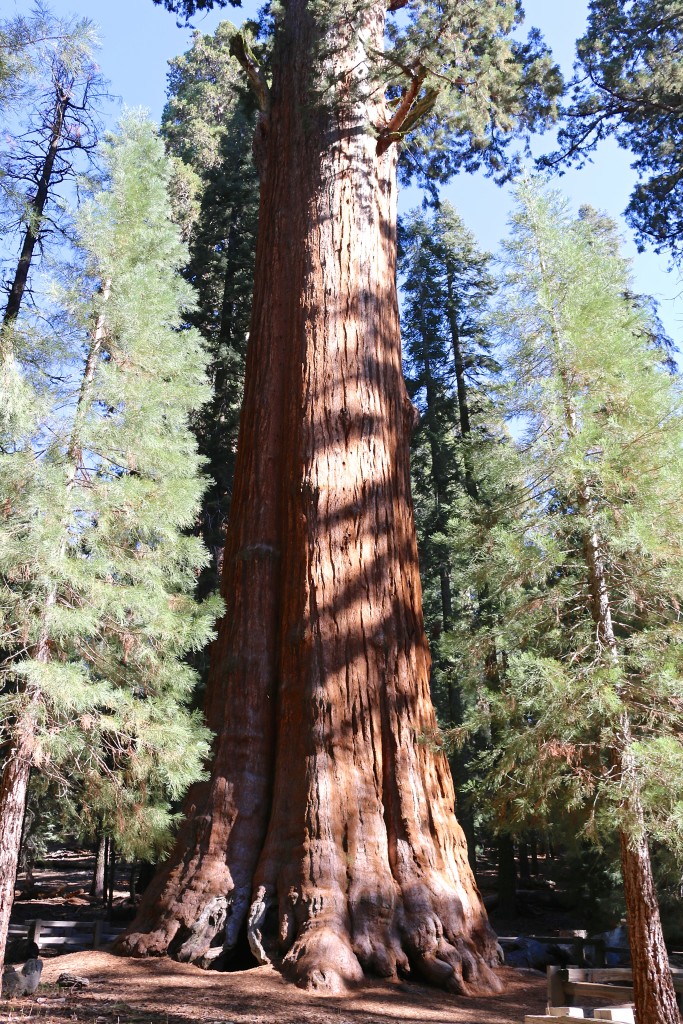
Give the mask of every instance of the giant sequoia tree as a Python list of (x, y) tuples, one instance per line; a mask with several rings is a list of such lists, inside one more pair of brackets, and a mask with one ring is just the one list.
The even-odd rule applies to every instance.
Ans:
[[(136, 921), (121, 942), (121, 949), (142, 955), (170, 952), (181, 959), (220, 967), (244, 935), (260, 962), (277, 959), (299, 983), (332, 991), (370, 971), (386, 976), (409, 971), (459, 992), (494, 988), (496, 944), (468, 866), (464, 841), (454, 818), (452, 782), (445, 757), (431, 741), (437, 727), (429, 696), (429, 655), (424, 634), (409, 481), (408, 446), (415, 415), (403, 384), (395, 281), (396, 145), (408, 134), (413, 166), (440, 176), (460, 165), (502, 166), (505, 139), (514, 127), (551, 115), (555, 76), (541, 47), (509, 40), (520, 11), (514, 0), (483, 0), (477, 4), (290, 0), (271, 9), (274, 44), (267, 77), (238, 35), (232, 45), (262, 104), (254, 145), (261, 182), (254, 297), (238, 453), (223, 573), (227, 611), (214, 649), (206, 702), (207, 719), (217, 736), (211, 779), (191, 792), (175, 851), (148, 891)], [(202, 3), (164, 1), (167, 8), (188, 14)], [(436, 159), (425, 157), (427, 124)], [(387, 25), (387, 15), (401, 8), (401, 22)]]

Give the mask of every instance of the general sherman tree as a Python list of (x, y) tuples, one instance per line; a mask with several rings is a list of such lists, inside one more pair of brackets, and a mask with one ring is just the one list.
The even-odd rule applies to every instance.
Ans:
[[(138, 916), (119, 948), (138, 955), (170, 953), (182, 960), (219, 968), (246, 938), (259, 962), (276, 961), (300, 984), (332, 992), (370, 972), (385, 976), (413, 973), (458, 993), (494, 989), (497, 947), (468, 866), (464, 839), (454, 817), (453, 788), (445, 756), (433, 741), (437, 730), (429, 695), (429, 655), (424, 633), (409, 480), (408, 446), (415, 415), (403, 383), (395, 279), (396, 170), (400, 142), (406, 137), (412, 165), (425, 175), (444, 176), (458, 166), (503, 168), (505, 138), (515, 129), (552, 116), (557, 78), (538, 39), (522, 45), (508, 38), (521, 12), (508, 0), (436, 4), (291, 0), (270, 10), (274, 44), (266, 76), (240, 34), (232, 45), (261, 102), (254, 147), (261, 177), (254, 297), (238, 453), (223, 573), (226, 614), (214, 648), (206, 701), (207, 720), (217, 737), (210, 781), (192, 790), (175, 850), (147, 893)], [(189, 15), (205, 3), (165, 1), (167, 8)]]

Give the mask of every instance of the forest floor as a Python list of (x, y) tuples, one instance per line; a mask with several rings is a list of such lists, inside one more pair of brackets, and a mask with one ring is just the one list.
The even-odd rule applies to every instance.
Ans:
[[(113, 956), (106, 948), (53, 956), (45, 948), (43, 978), (37, 994), (13, 1001), (0, 1000), (0, 1024), (185, 1024), (389, 1024), (392, 1020), (404, 1024), (522, 1024), (525, 1014), (544, 1012), (546, 1001), (545, 975), (529, 969), (500, 968), (504, 991), (498, 996), (468, 1000), (416, 983), (369, 981), (364, 987), (343, 997), (319, 996), (298, 989), (269, 966), (223, 973), (205, 971), (167, 958), (138, 960)], [(11, 922), (21, 924), (34, 919), (91, 919), (104, 913), (103, 907), (87, 896), (93, 864), (92, 854), (54, 849), (47, 863), (35, 871), (34, 888), (27, 892), (25, 882), (20, 876)], [(499, 934), (547, 932), (549, 928), (577, 927), (574, 915), (546, 902), (551, 893), (541, 882), (530, 892), (531, 904), (521, 903), (515, 919), (505, 921), (494, 912), (491, 921)], [(117, 877), (111, 920), (123, 927), (134, 911), (127, 896), (127, 870), (122, 867)], [(56, 981), (63, 971), (89, 979), (88, 988), (71, 992), (57, 987)]]
[[(75, 1024), (291, 1024), (388, 1024), (393, 1020), (405, 1024), (522, 1024), (525, 1013), (543, 1012), (546, 1001), (546, 979), (537, 972), (503, 968), (499, 971), (505, 987), (502, 995), (468, 1000), (417, 984), (372, 982), (344, 997), (316, 996), (295, 987), (269, 966), (231, 973), (209, 972), (165, 958), (140, 960), (118, 957), (103, 951), (85, 951), (45, 960), (42, 983), (35, 997), (0, 1002), (0, 1021), (15, 1024)], [(89, 988), (67, 994), (55, 984), (63, 970), (88, 979)]]

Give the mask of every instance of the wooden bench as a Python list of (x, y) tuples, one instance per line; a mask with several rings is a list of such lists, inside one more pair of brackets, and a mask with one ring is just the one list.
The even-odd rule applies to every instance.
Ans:
[(10, 925), (13, 936), (27, 935), (27, 939), (36, 943), (40, 949), (58, 947), (65, 952), (79, 951), (92, 948), (97, 949), (113, 940), (124, 930), (122, 926), (115, 926), (98, 919), (93, 921), (63, 920), (48, 921), (40, 919), (29, 921), (24, 925)]

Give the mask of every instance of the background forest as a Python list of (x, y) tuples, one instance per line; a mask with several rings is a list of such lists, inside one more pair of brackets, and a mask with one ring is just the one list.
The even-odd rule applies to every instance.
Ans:
[[(418, 741), (448, 754), (472, 871), (495, 862), (499, 919), (515, 917), (517, 886), (560, 850), (566, 870), (582, 880), (572, 895), (581, 917), (594, 931), (617, 923), (652, 864), (666, 938), (679, 940), (683, 851), (683, 631), (683, 416), (676, 319), (633, 279), (632, 244), (660, 254), (678, 288), (683, 233), (680, 152), (683, 3), (593, 0), (573, 74), (565, 83), (537, 33), (517, 51), (525, 105), (503, 94), (491, 117), (501, 128), (446, 132), (426, 119), (401, 150), (397, 273), (406, 386), (419, 415), (412, 437), (411, 481), (437, 729)], [(204, 775), (212, 737), (200, 715), (212, 639), (223, 608), (218, 592), (234, 479), (253, 288), (260, 185), (252, 144), (260, 100), (243, 71), (269, 61), (269, 22), (248, 21), (240, 34), (216, 13), (169, 64), (165, 107), (158, 127), (140, 110), (127, 110), (112, 124), (107, 44), (90, 21), (37, 6), (28, 15), (6, 11), (0, 26), (0, 225), (5, 293), (0, 345), (0, 709), (3, 728), (4, 841), (0, 843), (6, 929), (13, 894), (12, 840), (28, 875), (49, 841), (92, 843), (128, 860), (158, 861), (170, 848), (183, 794)], [(588, 188), (577, 204), (564, 197), (562, 173), (602, 154), (616, 139), (636, 171), (624, 224), (598, 209)], [(485, 251), (454, 204), (453, 174), (473, 170), (512, 190), (509, 232), (494, 252)]]

